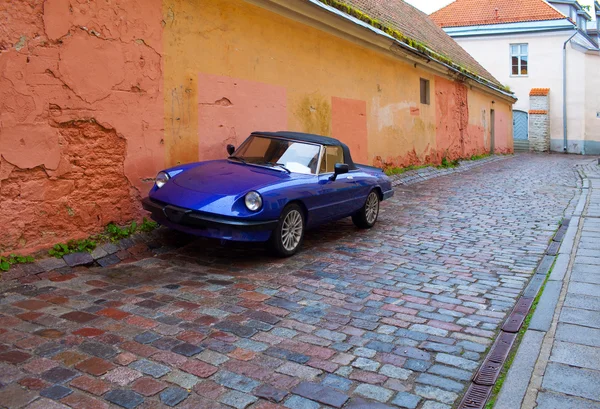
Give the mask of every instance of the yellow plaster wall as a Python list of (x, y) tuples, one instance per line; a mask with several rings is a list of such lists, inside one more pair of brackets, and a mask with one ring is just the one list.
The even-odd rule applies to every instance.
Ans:
[[(401, 165), (427, 160), (426, 156), (430, 150), (435, 150), (436, 138), (436, 105), (433, 75), (419, 67), (362, 47), (240, 0), (162, 0), (165, 25), (164, 39), (165, 123), (165, 149), (168, 165), (198, 160), (198, 128), (204, 125), (198, 121), (198, 93), (197, 76), (201, 73), (275, 85), (286, 89), (288, 130), (331, 134), (331, 99), (335, 97), (365, 101), (367, 106), (368, 162), (375, 163), (375, 157), (396, 158), (395, 163)], [(419, 104), (419, 77), (430, 79), (431, 89), (431, 105)], [(482, 103), (489, 104), (489, 96), (474, 98), (473, 107)], [(472, 121), (477, 122), (480, 118), (473, 113)], [(480, 91), (470, 91), (469, 96), (477, 95)]]

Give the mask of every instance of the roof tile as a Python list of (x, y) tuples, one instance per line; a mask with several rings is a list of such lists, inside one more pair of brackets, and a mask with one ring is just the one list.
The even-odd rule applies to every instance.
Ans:
[(550, 88), (532, 88), (529, 95), (532, 96), (545, 96), (549, 94), (550, 90)]
[(431, 14), (430, 17), (435, 23), (441, 27), (455, 27), (523, 22), (565, 19), (567, 17), (552, 6), (543, 0), (457, 0), (447, 6)]

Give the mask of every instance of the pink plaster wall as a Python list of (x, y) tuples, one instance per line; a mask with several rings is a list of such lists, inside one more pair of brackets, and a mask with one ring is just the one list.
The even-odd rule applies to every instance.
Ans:
[(467, 90), (465, 85), (435, 76), (436, 126), (436, 151), (434, 156), (445, 157), (452, 159), (461, 157), (463, 153), (469, 117), (468, 112)]
[(334, 97), (332, 97), (332, 136), (340, 140), (349, 146), (353, 160), (359, 163), (368, 163), (368, 143), (366, 101)]
[(246, 139), (249, 134), (254, 131), (278, 131), (287, 129), (287, 111), (286, 92), (285, 88), (274, 85), (221, 76), (199, 73), (198, 78), (198, 116), (199, 160), (223, 158), (226, 154), (225, 146), (230, 143), (237, 146)]
[(495, 153), (512, 153), (514, 149), (514, 144), (512, 132), (512, 112), (508, 110), (503, 110), (497, 109), (495, 112)]
[[(0, 5), (0, 170), (0, 224), (5, 229), (0, 244), (0, 253), (8, 251), (29, 251), (97, 231), (110, 221), (122, 222), (140, 215), (139, 199), (150, 187), (156, 170), (164, 166), (163, 137), (162, 42), (162, 0), (131, 0), (120, 2), (92, 1), (47, 0), (43, 1), (3, 1)], [(94, 207), (94, 202), (106, 199), (89, 195), (70, 196), (69, 187), (83, 168), (83, 175), (106, 173), (121, 180), (109, 194), (113, 199), (127, 205)], [(31, 195), (31, 186), (37, 186), (49, 207), (44, 210), (38, 203), (39, 195)], [(112, 174), (107, 164), (118, 170), (117, 174)], [(106, 147), (97, 141), (104, 141), (114, 146)], [(96, 155), (98, 148), (105, 153)], [(102, 160), (87, 159), (101, 156)]]

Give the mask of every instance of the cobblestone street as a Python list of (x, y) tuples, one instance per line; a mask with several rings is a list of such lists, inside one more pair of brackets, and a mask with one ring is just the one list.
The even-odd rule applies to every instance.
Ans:
[(407, 186), (397, 186), (394, 198), (382, 204), (379, 222), (371, 231), (358, 231), (348, 219), (308, 232), (302, 252), (289, 259), (273, 259), (259, 247), (216, 243), (161, 230), (127, 248), (111, 245), (102, 249), (110, 257), (124, 261), (109, 267), (65, 267), (48, 260), (40, 275), (26, 275), (4, 285), (0, 297), (0, 407), (56, 409), (65, 407), (99, 409), (116, 405), (127, 408), (253, 408), (257, 409), (370, 408), (448, 409), (455, 405), (481, 362), (498, 329), (536, 267), (561, 219), (573, 211), (581, 182), (574, 167), (583, 158), (563, 155), (518, 155), (469, 170)]

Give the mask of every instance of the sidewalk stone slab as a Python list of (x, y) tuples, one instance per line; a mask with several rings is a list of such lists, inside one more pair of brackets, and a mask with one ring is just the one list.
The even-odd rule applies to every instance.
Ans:
[(577, 344), (559, 341), (555, 341), (550, 359), (553, 361), (573, 366), (592, 369), (596, 370), (600, 370), (600, 348)]
[(565, 300), (564, 307), (578, 308), (583, 309), (595, 311), (600, 311), (600, 296), (590, 296), (582, 295), (568, 294)]
[(569, 285), (568, 292), (571, 294), (582, 295), (597, 296), (600, 292), (600, 285), (591, 284), (587, 283), (574, 282), (572, 281)]
[(529, 325), (530, 330), (548, 331), (550, 328), (556, 307), (562, 287), (562, 281), (548, 281), (541, 296), (537, 307)]
[(600, 329), (600, 311), (590, 311), (582, 309), (578, 309), (566, 307), (563, 307), (560, 317), (559, 321), (562, 322), (591, 327)]
[(559, 323), (557, 327), (556, 336), (557, 340), (600, 348), (600, 329), (591, 328), (569, 324)]
[(550, 392), (541, 392), (538, 396), (536, 409), (565, 409), (569, 408), (578, 409), (600, 409), (600, 402), (596, 403), (588, 400), (579, 399), (574, 397), (562, 395)]
[(569, 366), (556, 363), (549, 363), (542, 382), (542, 387), (549, 390), (579, 397), (599, 401), (598, 390), (600, 390), (600, 373), (596, 371), (585, 369), (569, 367)]
[(521, 403), (524, 397), (540, 351), (544, 337), (544, 332), (528, 330), (523, 337), (515, 358), (510, 368), (496, 402), (494, 409), (512, 409), (521, 407)]

